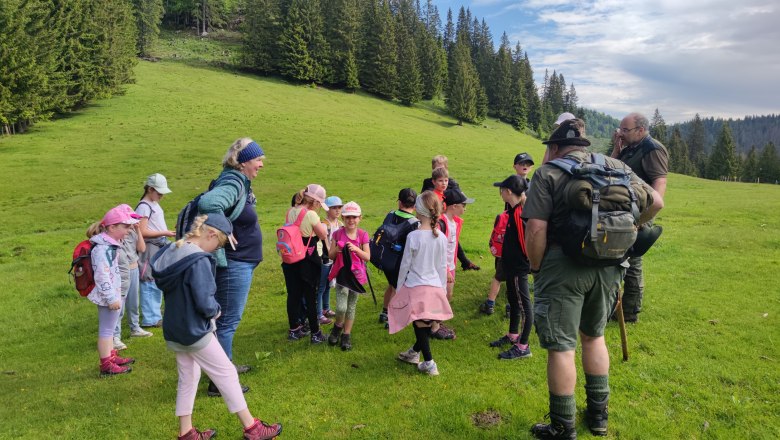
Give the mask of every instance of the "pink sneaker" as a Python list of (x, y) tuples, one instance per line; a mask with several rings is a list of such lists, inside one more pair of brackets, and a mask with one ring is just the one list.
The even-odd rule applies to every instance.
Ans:
[(255, 423), (249, 427), (244, 429), (244, 440), (269, 440), (274, 438), (280, 434), (282, 430), (282, 425), (277, 423), (278, 424), (269, 425), (255, 418)]
[(135, 362), (135, 359), (130, 357), (126, 358), (121, 357), (117, 355), (117, 350), (112, 350), (111, 353), (111, 360), (116, 364), (122, 366), (131, 364)]
[(101, 359), (100, 366), (100, 375), (104, 377), (105, 376), (116, 375), (128, 373), (132, 371), (132, 368), (128, 366), (121, 366), (114, 363), (111, 357)]
[(325, 316), (324, 315), (319, 317), (319, 324), (322, 325), (328, 325), (332, 323), (333, 321)]
[(193, 427), (190, 431), (185, 434), (178, 437), (179, 440), (208, 440), (215, 436), (216, 432), (214, 429), (208, 429), (202, 432)]

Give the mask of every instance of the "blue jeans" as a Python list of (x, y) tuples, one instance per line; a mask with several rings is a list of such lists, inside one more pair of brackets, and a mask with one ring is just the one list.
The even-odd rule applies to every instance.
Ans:
[(161, 308), (163, 295), (161, 290), (156, 285), (155, 281), (142, 281), (140, 284), (140, 305), (143, 318), (141, 322), (141, 326), (153, 326), (162, 319)]
[(251, 263), (227, 259), (228, 266), (224, 268), (217, 268), (216, 281), (217, 288), (215, 298), (221, 308), (221, 315), (216, 322), (217, 339), (227, 355), (232, 361), (232, 345), (234, 336), (243, 314), (251, 285), (253, 272), (258, 263)]
[(328, 278), (332, 264), (324, 265), (323, 264), (321, 273), (320, 282), (317, 294), (317, 316), (322, 318), (323, 310), (330, 310), (330, 286)]

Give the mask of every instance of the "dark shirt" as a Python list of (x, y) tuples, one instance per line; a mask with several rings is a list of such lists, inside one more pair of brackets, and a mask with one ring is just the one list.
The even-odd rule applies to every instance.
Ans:
[[(515, 217), (518, 214), (522, 214), (522, 208), (519, 204), (508, 210), (509, 217), (503, 243), (502, 257), (501, 258), (505, 274), (529, 273), (530, 269), (529, 261), (523, 250), (519, 237), (518, 228), (524, 228), (523, 220), (518, 226)], [(516, 213), (517, 209), (521, 212)]]
[(238, 243), (235, 250), (228, 244), (224, 247), (227, 259), (253, 263), (258, 263), (263, 260), (262, 243), (262, 235), (255, 206), (254, 196), (250, 196), (246, 201), (243, 211), (233, 223), (233, 234)]

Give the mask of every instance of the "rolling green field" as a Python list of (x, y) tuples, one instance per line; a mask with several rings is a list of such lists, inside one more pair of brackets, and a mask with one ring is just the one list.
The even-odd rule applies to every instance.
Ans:
[[(266, 235), (265, 260), (256, 270), (249, 303), (234, 343), (235, 361), (255, 367), (240, 379), (253, 389), (246, 396), (251, 410), (262, 419), (284, 423), (282, 438), (486, 439), (529, 438), (528, 428), (547, 413), (546, 354), (531, 335), (532, 359), (500, 363), (487, 343), (505, 332), (508, 324), (500, 313), (487, 317), (476, 313), (493, 273), (487, 242), (493, 219), (503, 206), (493, 183), (511, 174), (514, 154), (526, 150), (540, 161), (543, 151), (541, 143), (491, 119), (478, 126), (458, 126), (435, 105), (424, 104), (409, 108), (368, 97), (172, 62), (140, 63), (125, 96), (99, 102), (70, 117), (34, 126), (29, 134), (0, 139), (0, 281), (5, 286), (0, 293), (0, 438), (175, 438), (177, 426), (174, 410), (177, 377), (173, 353), (166, 350), (160, 330), (150, 339), (124, 338), (137, 361), (130, 375), (99, 380), (95, 346), (97, 319), (94, 305), (78, 295), (66, 276), (73, 248), (83, 237), (88, 225), (117, 203), (137, 203), (147, 174), (164, 173), (173, 192), (162, 201), (170, 227), (182, 205), (205, 188), (220, 170), (221, 157), (234, 138), (250, 135), (264, 146), (267, 166), (253, 183), (261, 226)], [(630, 361), (622, 363), (617, 325), (609, 324), (606, 334), (613, 362), (611, 371), (610, 438), (639, 439), (679, 438), (780, 439), (780, 198), (780, 187), (707, 181), (671, 174), (665, 206), (658, 219), (666, 232), (646, 259), (646, 298), (640, 324), (629, 327)], [(442, 376), (431, 378), (394, 359), (414, 341), (411, 329), (391, 336), (375, 321), (379, 310), (367, 296), (360, 299), (351, 352), (286, 340), (285, 289), (273, 238), (292, 194), (309, 183), (320, 183), (333, 195), (360, 203), (365, 214), (361, 226), (371, 233), (394, 204), (400, 187), (417, 187), (430, 172), (430, 158), (437, 153), (449, 156), (451, 173), (475, 202), (466, 212), (462, 246), (483, 271), (458, 272), (454, 301), (456, 340), (431, 343)], [(202, 383), (193, 418), (198, 427), (217, 427), (220, 438), (241, 438), (240, 426), (220, 399), (207, 398)], [(373, 281), (381, 300), (385, 277), (374, 270)], [(581, 370), (577, 409), (584, 408)], [(582, 422), (578, 424), (579, 435), (590, 437)]]

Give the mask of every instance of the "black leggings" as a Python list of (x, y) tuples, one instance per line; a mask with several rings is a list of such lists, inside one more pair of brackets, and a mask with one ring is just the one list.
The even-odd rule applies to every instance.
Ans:
[(507, 297), (510, 308), (510, 318), (509, 333), (513, 334), (517, 334), (522, 319), (522, 329), (518, 341), (521, 344), (527, 344), (529, 339), (530, 333), (533, 323), (533, 313), (528, 284), (528, 273), (516, 274), (507, 273), (506, 276)]
[(422, 352), (424, 360), (428, 361), (432, 360), (432, 356), (430, 348), (430, 342), (431, 326), (421, 327), (416, 326), (416, 320), (413, 324), (416, 340), (416, 341), (412, 349), (416, 352)]
[(306, 265), (311, 265), (311, 261), (305, 260), (292, 264), (282, 263), (282, 267), (287, 289), (287, 308), (288, 320), (290, 329), (294, 329), (301, 325), (304, 314), (303, 307), (303, 299), (305, 298), (307, 306), (306, 309), (306, 316), (308, 319), (312, 334), (319, 332), (319, 321), (317, 315), (317, 298), (318, 280), (312, 280), (308, 273), (312, 271)]

